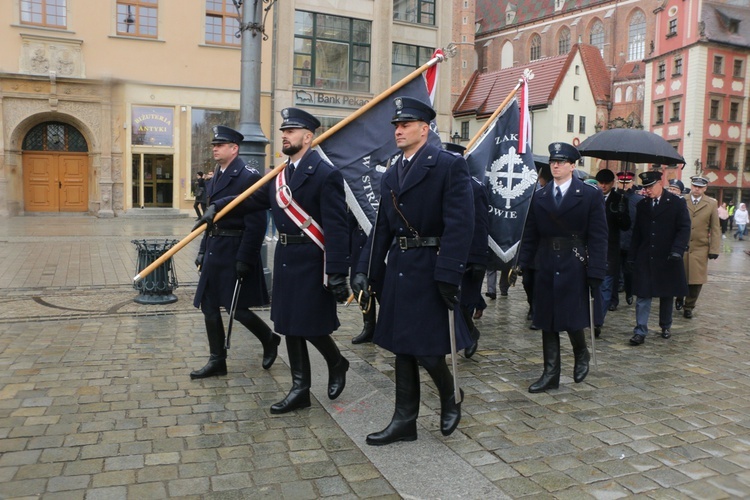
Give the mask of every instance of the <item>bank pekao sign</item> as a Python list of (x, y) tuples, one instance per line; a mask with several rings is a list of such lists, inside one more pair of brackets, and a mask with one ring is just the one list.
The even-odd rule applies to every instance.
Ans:
[(295, 105), (319, 106), (343, 108), (358, 109), (369, 102), (371, 99), (359, 96), (343, 94), (322, 92), (306, 89), (304, 90), (298, 89), (294, 91)]
[(174, 109), (166, 107), (156, 107), (132, 106), (132, 112), (131, 141), (132, 145), (169, 146), (173, 146), (173, 123)]

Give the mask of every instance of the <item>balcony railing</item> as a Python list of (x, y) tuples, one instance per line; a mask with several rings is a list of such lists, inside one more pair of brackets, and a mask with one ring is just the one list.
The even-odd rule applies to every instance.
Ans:
[(730, 170), (735, 171), (739, 170), (739, 162), (727, 162), (725, 168), (725, 170)]

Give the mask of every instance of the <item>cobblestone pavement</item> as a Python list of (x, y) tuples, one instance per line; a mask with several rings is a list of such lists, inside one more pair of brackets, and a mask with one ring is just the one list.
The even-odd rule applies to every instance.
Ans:
[[(460, 379), (466, 395), (461, 425), (448, 439), (439, 433), (439, 400), (424, 372), (418, 441), (374, 448), (364, 445), (364, 436), (387, 425), (393, 407), (393, 356), (371, 345), (352, 346), (350, 339), (361, 329), (361, 317), (355, 307), (340, 307), (341, 329), (333, 335), (351, 364), (347, 388), (336, 402), (325, 398), (325, 367), (314, 352), (313, 408), (281, 416), (270, 416), (269, 407), (289, 390), (290, 376), (284, 351), (269, 371), (260, 369), (261, 346), (240, 327), (235, 331), (228, 376), (192, 382), (186, 374), (206, 361), (207, 351), (202, 315), (191, 306), (197, 278), (193, 263), (197, 241), (173, 258), (179, 283), (174, 304), (143, 305), (133, 302), (136, 253), (132, 238), (180, 238), (192, 228), (192, 219), (56, 217), (40, 216), (0, 220), (0, 399), (0, 498), (129, 499), (164, 498), (509, 498), (617, 498), (624, 497), (716, 499), (750, 497), (750, 344), (746, 322), (750, 287), (750, 243), (724, 239), (723, 255), (709, 266), (709, 284), (705, 286), (692, 320), (676, 315), (671, 340), (650, 334), (643, 346), (630, 347), (635, 307), (624, 304), (609, 314), (597, 350), (598, 365), (581, 385), (572, 382), (572, 351), (563, 340), (561, 389), (532, 396), (526, 389), (541, 374), (541, 335), (527, 329), (525, 296), (520, 286), (492, 302), (478, 323), (483, 335), (475, 358), (459, 360)], [(267, 308), (258, 313), (267, 320)]]

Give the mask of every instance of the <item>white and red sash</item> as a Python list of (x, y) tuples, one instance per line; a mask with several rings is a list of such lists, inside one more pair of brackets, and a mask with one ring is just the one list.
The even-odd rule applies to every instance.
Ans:
[[(285, 172), (283, 171), (276, 176), (276, 200), (278, 204), (292, 221), (325, 253), (324, 234), (323, 229), (293, 198), (291, 190), (287, 184)], [(324, 257), (324, 284), (327, 284), (327, 276), (325, 273), (325, 255)]]

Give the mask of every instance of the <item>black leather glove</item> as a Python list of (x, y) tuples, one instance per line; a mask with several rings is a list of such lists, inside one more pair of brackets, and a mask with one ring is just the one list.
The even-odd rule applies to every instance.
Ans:
[(346, 275), (342, 274), (332, 274), (328, 276), (328, 288), (334, 296), (337, 302), (342, 303), (346, 302), (349, 296), (349, 290), (347, 286), (347, 282)]
[(458, 286), (444, 282), (437, 282), (439, 292), (442, 298), (449, 310), (453, 310), (455, 305), (459, 302), (457, 297), (458, 291)]
[(635, 262), (633, 261), (627, 261), (624, 263), (624, 267), (625, 271), (632, 273), (635, 269)]
[(675, 252), (671, 252), (667, 258), (667, 259), (669, 262), (673, 262), (678, 261), (682, 259), (682, 255), (679, 253)]
[(237, 260), (235, 267), (236, 273), (239, 278), (245, 280), (243, 279), (249, 278), (252, 272), (252, 269), (250, 265), (244, 262)]
[(195, 263), (196, 267), (200, 269), (202, 266), (204, 258), (204, 254), (203, 252), (199, 252), (195, 260)]
[(718, 259), (719, 255), (720, 254), (716, 254), (710, 253), (709, 252), (708, 257), (711, 261), (712, 260)]
[(212, 204), (207, 207), (202, 216), (196, 223), (191, 231), (194, 231), (204, 224), (208, 225), (207, 226), (206, 231), (212, 231), (214, 218), (217, 212), (216, 206)]
[(351, 280), (351, 285), (352, 291), (361, 308), (366, 308), (370, 299), (369, 284), (369, 280), (366, 274), (362, 273), (355, 273)]
[(470, 274), (471, 279), (474, 281), (480, 281), (484, 278), (487, 268), (485, 265), (477, 264), (469, 264), (467, 270)]
[(601, 285), (603, 280), (598, 278), (588, 277), (587, 278), (587, 284), (592, 290), (593, 291), (597, 291), (600, 287)]

